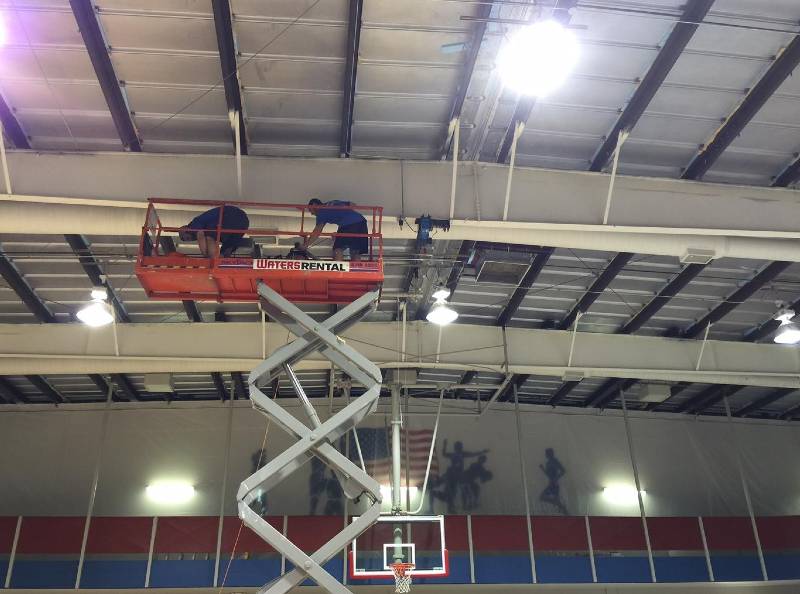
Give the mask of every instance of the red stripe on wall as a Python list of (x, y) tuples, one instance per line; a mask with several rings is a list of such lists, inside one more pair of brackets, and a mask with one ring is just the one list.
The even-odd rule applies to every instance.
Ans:
[(475, 551), (529, 551), (528, 536), (525, 516), (472, 516), (473, 543)]
[(646, 544), (641, 517), (590, 517), (590, 525), (593, 547), (595, 551), (646, 550)]
[(532, 517), (533, 542), (534, 550), (539, 551), (583, 551), (588, 552), (588, 541), (586, 531), (585, 521), (583, 517)]
[(447, 550), (453, 552), (461, 552), (469, 550), (469, 545), (467, 524), (467, 520), (466, 516), (445, 516), (445, 537)]
[(760, 538), (763, 549), (768, 550), (800, 549), (800, 516), (786, 516), (782, 517), (761, 517), (756, 520)]
[[(273, 548), (254, 532), (246, 526), (243, 526), (241, 519), (235, 516), (231, 516), (224, 519), (221, 551), (223, 556), (230, 555), (234, 550), (234, 543), (236, 543), (237, 533), (239, 536), (235, 551), (236, 556), (247, 553), (254, 554), (275, 552)], [(269, 524), (281, 532), (283, 531), (283, 516), (270, 516), (265, 518)], [(239, 532), (241, 526), (241, 534)]]
[(749, 518), (733, 517), (704, 517), (703, 520), (709, 549), (716, 550), (730, 550), (755, 549), (756, 545), (751, 523)]
[(679, 551), (703, 551), (703, 545), (698, 520), (694, 517), (654, 517), (647, 520), (652, 549), (658, 551), (674, 550)]
[(152, 518), (146, 517), (94, 517), (91, 521), (86, 550), (86, 554), (148, 554), (149, 546), (152, 527)]
[(0, 554), (10, 554), (13, 544), (13, 540), (16, 528), (17, 517), (9, 516), (0, 516)]
[(27, 554), (80, 555), (85, 519), (84, 517), (27, 517), (23, 518), (17, 551), (20, 554)]
[(219, 518), (215, 516), (203, 517), (159, 517), (154, 547), (154, 553), (215, 553)]
[(344, 528), (344, 518), (340, 516), (289, 516), (287, 528), (288, 538), (299, 548), (307, 553), (314, 552)]

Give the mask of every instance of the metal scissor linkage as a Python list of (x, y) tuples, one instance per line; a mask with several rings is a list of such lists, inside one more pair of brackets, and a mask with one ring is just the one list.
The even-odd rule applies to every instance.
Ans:
[[(242, 521), (292, 563), (295, 568), (260, 589), (259, 594), (283, 594), (309, 577), (331, 594), (349, 594), (349, 590), (323, 569), (322, 565), (334, 556), (377, 521), (380, 514), (381, 500), (379, 484), (363, 470), (338, 451), (332, 444), (376, 409), (382, 381), (380, 369), (354, 349), (343, 342), (337, 335), (359, 321), (374, 309), (379, 295), (378, 291), (367, 293), (323, 322), (318, 322), (262, 282), (258, 283), (258, 291), (263, 308), (269, 316), (292, 332), (297, 338), (276, 350), (251, 372), (248, 380), (251, 399), (254, 406), (291, 435), (297, 438), (297, 442), (242, 482), (238, 492), (238, 509)], [(372, 503), (367, 510), (313, 554), (307, 555), (249, 507), (261, 490), (268, 491), (310, 460), (314, 455), (334, 470), (346, 496), (352, 500), (364, 494)], [(323, 423), (302, 388), (291, 366), (317, 351), (366, 389), (364, 393)], [(267, 385), (282, 373), (287, 375), (307, 413), (311, 426), (304, 424), (261, 391), (261, 386)]]

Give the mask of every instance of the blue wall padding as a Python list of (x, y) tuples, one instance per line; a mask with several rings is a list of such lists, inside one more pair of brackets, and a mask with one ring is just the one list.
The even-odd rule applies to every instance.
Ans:
[(542, 583), (592, 583), (591, 561), (587, 555), (549, 555), (537, 552), (535, 559), (537, 574), (537, 582)]
[(77, 575), (78, 559), (72, 560), (15, 560), (11, 583), (11, 588), (74, 588)]
[[(467, 553), (451, 553), (449, 557), (450, 568), (448, 577), (428, 578), (414, 578), (413, 584), (469, 584), (471, 580), (470, 576), (469, 557)], [(441, 555), (434, 557), (425, 557), (417, 559), (418, 564), (422, 567), (430, 567), (437, 563), (441, 564)]]
[(147, 564), (147, 560), (115, 560), (106, 559), (102, 560), (86, 560), (83, 567), (80, 584), (81, 588), (143, 588), (145, 584)]
[(530, 556), (526, 553), (517, 555), (504, 554), (500, 555), (491, 555), (481, 554), (475, 556), (476, 583), (499, 584), (526, 583), (532, 583)]
[(215, 562), (212, 558), (207, 560), (153, 560), (151, 571), (150, 588), (181, 587), (212, 587)]
[(649, 567), (649, 562), (646, 557), (632, 556), (613, 556), (600, 554), (595, 556), (595, 560), (598, 582), (605, 583), (649, 583), (652, 581)]
[(226, 570), (228, 571), (225, 587), (245, 587), (262, 586), (279, 576), (281, 567), (281, 556), (271, 556), (269, 557), (245, 559), (235, 559), (228, 570), (229, 557), (221, 559), (219, 579), (221, 586)]
[[(342, 583), (343, 571), (343, 560), (341, 554), (337, 554), (336, 556), (324, 564), (322, 567), (338, 581)], [(307, 579), (300, 584), (304, 586), (316, 585), (313, 580)], [(286, 567), (287, 573), (293, 569), (294, 565), (287, 560)]]
[(729, 581), (761, 581), (763, 578), (758, 558), (755, 554), (751, 555), (724, 555), (714, 554), (710, 556), (716, 582)]
[(705, 557), (701, 556), (679, 556), (675, 557), (661, 556), (654, 556), (654, 562), (657, 580), (659, 582), (703, 582), (710, 581)]
[(787, 580), (800, 579), (800, 553), (793, 553), (781, 554), (771, 553), (765, 554), (765, 562), (767, 569), (768, 576), (770, 580)]

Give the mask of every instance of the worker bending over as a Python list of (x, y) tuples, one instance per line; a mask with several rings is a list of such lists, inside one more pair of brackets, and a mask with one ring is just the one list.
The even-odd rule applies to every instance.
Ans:
[(348, 201), (334, 200), (323, 203), (320, 199), (310, 199), (308, 204), (310, 212), (316, 217), (316, 226), (310, 235), (306, 239), (303, 246), (306, 250), (317, 241), (327, 223), (338, 225), (336, 233), (357, 234), (362, 235), (357, 237), (336, 236), (333, 245), (333, 259), (338, 261), (343, 259), (344, 250), (349, 248), (350, 258), (353, 262), (361, 259), (361, 255), (368, 253), (369, 247), (367, 222), (364, 216), (351, 208), (355, 205)]
[[(217, 228), (220, 223), (220, 210), (223, 209), (220, 238), (221, 242), (220, 253), (221, 257), (230, 257), (241, 244), (243, 236), (249, 227), (249, 220), (247, 214), (237, 206), (231, 205), (226, 205), (222, 207), (216, 207), (199, 215), (186, 225), (179, 229), (179, 237), (181, 241), (196, 241), (202, 255), (207, 258), (216, 256), (217, 240), (216, 236)], [(228, 232), (232, 230), (242, 230), (239, 232)]]

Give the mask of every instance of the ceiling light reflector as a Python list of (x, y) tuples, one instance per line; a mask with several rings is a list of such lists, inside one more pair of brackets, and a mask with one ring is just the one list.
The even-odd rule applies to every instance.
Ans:
[(440, 298), (431, 308), (426, 317), (429, 322), (442, 326), (450, 324), (458, 318), (458, 314), (455, 310), (448, 306), (447, 302)]
[(100, 300), (96, 300), (91, 303), (77, 312), (77, 318), (82, 322), (91, 327), (98, 327), (110, 324), (113, 320), (113, 316), (110, 311), (108, 305), (104, 302)]

